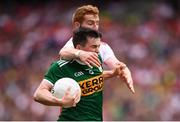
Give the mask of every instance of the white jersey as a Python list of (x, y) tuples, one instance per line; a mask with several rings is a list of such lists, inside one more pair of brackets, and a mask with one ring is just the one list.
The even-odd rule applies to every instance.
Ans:
[[(100, 54), (102, 58), (102, 61), (105, 62), (108, 58), (113, 57), (115, 57), (114, 53), (111, 48), (107, 43), (103, 42), (102, 41), (99, 49)], [(63, 48), (69, 47), (70, 48), (74, 48), (72, 40), (72, 38), (70, 38), (66, 44), (65, 44)]]

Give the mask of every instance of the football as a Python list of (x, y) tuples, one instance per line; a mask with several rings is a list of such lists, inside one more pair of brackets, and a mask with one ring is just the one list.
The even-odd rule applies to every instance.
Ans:
[(64, 96), (68, 88), (70, 88), (70, 95), (72, 95), (72, 97), (77, 90), (78, 90), (79, 94), (80, 95), (78, 100), (77, 102), (81, 101), (80, 100), (81, 93), (81, 89), (79, 85), (74, 79), (70, 78), (62, 78), (58, 80), (57, 80), (53, 87), (53, 88), (52, 92), (54, 96), (60, 99)]

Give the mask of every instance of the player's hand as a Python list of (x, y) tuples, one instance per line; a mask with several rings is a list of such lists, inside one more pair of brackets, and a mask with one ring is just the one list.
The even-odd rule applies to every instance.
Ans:
[(76, 94), (72, 95), (70, 93), (71, 88), (69, 87), (66, 92), (62, 99), (62, 107), (66, 108), (71, 107), (75, 107), (76, 106), (78, 97), (79, 97), (78, 92), (78, 91), (74, 93)]
[(115, 67), (112, 72), (112, 77), (115, 76), (119, 77), (121, 73), (121, 66), (119, 65)]
[(133, 94), (134, 92), (135, 94), (134, 85), (133, 87), (133, 82), (130, 70), (128, 69), (129, 68), (125, 66), (127, 65), (117, 65), (117, 70), (116, 68), (117, 71), (116, 72), (120, 75), (118, 75), (126, 84)]
[(79, 58), (80, 60), (91, 68), (94, 66), (99, 67), (101, 66), (100, 62), (98, 58), (98, 54), (94, 52), (89, 52), (81, 50), (79, 54)]

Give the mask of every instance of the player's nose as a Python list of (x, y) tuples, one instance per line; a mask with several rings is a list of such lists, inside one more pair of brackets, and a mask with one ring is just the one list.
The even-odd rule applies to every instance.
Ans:
[(98, 55), (99, 53), (99, 49), (96, 49), (95, 51)]

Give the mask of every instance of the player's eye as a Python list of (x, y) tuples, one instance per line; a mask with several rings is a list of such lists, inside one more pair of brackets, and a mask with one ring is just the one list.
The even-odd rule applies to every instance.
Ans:
[(99, 48), (99, 46), (97, 45), (92, 45), (92, 48), (96, 49), (94, 48)]
[(94, 22), (92, 21), (88, 21), (88, 23), (86, 24), (90, 25), (94, 25)]
[(93, 23), (91, 22), (89, 22), (88, 25), (93, 25)]

